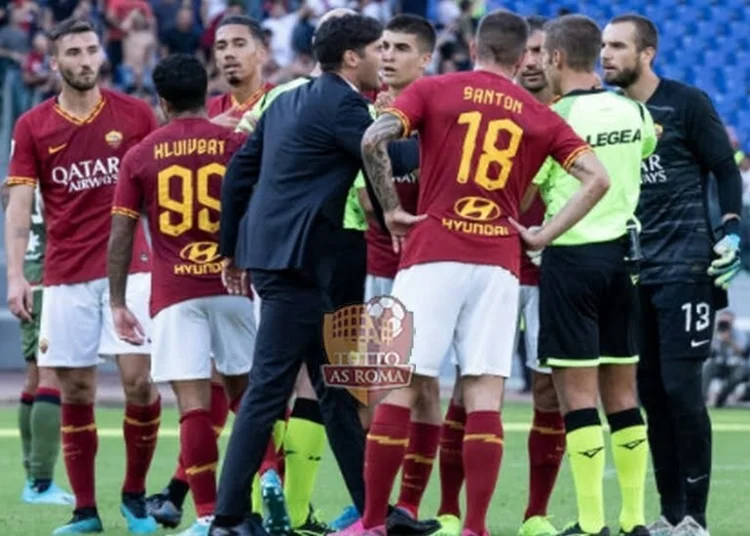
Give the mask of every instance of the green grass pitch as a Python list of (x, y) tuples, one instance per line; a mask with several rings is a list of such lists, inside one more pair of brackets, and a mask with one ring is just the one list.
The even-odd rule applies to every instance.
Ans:
[[(742, 410), (725, 410), (713, 412), (714, 434), (714, 467), (709, 515), (712, 536), (750, 536), (750, 512), (747, 499), (750, 495), (750, 413)], [(23, 480), (15, 408), (0, 408), (0, 536), (47, 536), (55, 528), (68, 520), (71, 511), (64, 507), (28, 506), (20, 502)], [(490, 515), (490, 529), (493, 536), (515, 536), (526, 504), (528, 469), (526, 451), (527, 432), (532, 410), (527, 404), (507, 404), (503, 412), (505, 427), (505, 448), (501, 472)], [(100, 512), (107, 534), (118, 536), (128, 534), (118, 510), (119, 497), (124, 468), (124, 449), (121, 433), (122, 411), (102, 408), (96, 415), (100, 433), (97, 467), (97, 490)], [(177, 415), (174, 410), (166, 410), (163, 415), (158, 447), (148, 480), (149, 493), (156, 492), (166, 483), (173, 472), (178, 448)], [(332, 455), (328, 452), (324, 457), (320, 470), (313, 504), (325, 520), (332, 520), (348, 502), (347, 494)], [(549, 510), (558, 526), (572, 520), (575, 513), (575, 502), (570, 474), (564, 462)], [(605, 491), (608, 521), (612, 530), (617, 528), (619, 493), (611, 455), (608, 451)], [(440, 499), (436, 466), (423, 503), (422, 516), (433, 515)], [(650, 520), (657, 515), (659, 501), (650, 475), (645, 507)], [(57, 482), (69, 490), (61, 459), (57, 469)], [(180, 529), (184, 530), (193, 519), (192, 505), (188, 497), (186, 516)], [(226, 431), (221, 441), (224, 447), (229, 436)], [(176, 534), (177, 529), (159, 534)]]

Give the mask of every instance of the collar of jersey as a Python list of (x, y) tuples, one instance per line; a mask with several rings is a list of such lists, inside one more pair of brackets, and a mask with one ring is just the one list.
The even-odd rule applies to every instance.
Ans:
[(601, 93), (609, 91), (604, 88), (591, 88), (589, 89), (579, 89), (573, 90), (561, 96), (560, 98), (564, 98), (572, 96), (576, 96), (596, 94)]

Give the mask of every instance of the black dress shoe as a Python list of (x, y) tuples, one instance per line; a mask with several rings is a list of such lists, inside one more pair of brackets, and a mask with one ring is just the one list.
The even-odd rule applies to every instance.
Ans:
[(219, 527), (212, 523), (211, 527), (209, 529), (209, 536), (269, 536), (262, 527), (262, 525), (250, 519), (248, 519), (243, 522), (232, 527)]
[(440, 530), (441, 526), (439, 522), (435, 519), (425, 520), (421, 521), (413, 518), (406, 512), (399, 508), (393, 508), (389, 514), (386, 521), (386, 531), (389, 536), (427, 536)]

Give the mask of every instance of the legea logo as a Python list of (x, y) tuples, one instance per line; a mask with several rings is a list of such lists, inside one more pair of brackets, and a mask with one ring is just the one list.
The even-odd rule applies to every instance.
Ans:
[(413, 316), (398, 299), (388, 296), (374, 297), (367, 304), (346, 306), (324, 315), (324, 342), (329, 364), (323, 366), (324, 379), (329, 387), (347, 388), (355, 398), (366, 405), (373, 405), (380, 401), (393, 389), (411, 385), (414, 367), (408, 363), (413, 341)]

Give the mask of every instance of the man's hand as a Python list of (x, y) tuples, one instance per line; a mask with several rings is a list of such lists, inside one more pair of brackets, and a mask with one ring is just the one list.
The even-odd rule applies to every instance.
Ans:
[(713, 247), (714, 253), (720, 257), (713, 261), (707, 271), (709, 276), (715, 277), (714, 284), (718, 287), (727, 290), (731, 282), (741, 270), (741, 261), (739, 255), (740, 237), (735, 234), (728, 234)]
[(384, 217), (386, 225), (392, 237), (393, 248), (395, 253), (400, 253), (407, 234), (410, 228), (417, 223), (426, 219), (428, 215), (414, 215), (406, 212), (399, 206), (393, 210), (384, 213)]
[(224, 286), (231, 295), (248, 295), (247, 271), (237, 267), (232, 259), (226, 258), (228, 259), (224, 259), (222, 273), (222, 282)]
[(382, 112), (384, 110), (389, 107), (393, 104), (394, 100), (391, 94), (387, 91), (381, 91), (377, 96), (374, 105), (378, 113)]
[[(509, 222), (514, 226), (519, 233), (521, 239), (525, 242), (528, 252), (540, 252), (550, 241), (545, 237), (542, 227), (535, 227), (527, 228), (514, 220), (513, 218), (509, 218)], [(533, 262), (533, 257), (529, 255), (532, 260)]]
[(116, 331), (120, 339), (134, 345), (142, 345), (145, 340), (145, 333), (140, 323), (133, 313), (125, 306), (113, 306), (112, 309), (113, 320)]
[(211, 122), (220, 126), (230, 129), (234, 131), (236, 128), (240, 120), (232, 115), (236, 111), (236, 107), (234, 105), (233, 107), (221, 114), (211, 118)]
[[(525, 253), (533, 264), (537, 267), (540, 267), (542, 262), (542, 256), (543, 248), (537, 250), (525, 249)], [(542, 228), (538, 226), (528, 228), (529, 233), (535, 234)]]
[(11, 313), (22, 321), (31, 322), (32, 320), (31, 314), (33, 311), (33, 294), (30, 286), (25, 277), (22, 276), (8, 279), (7, 300), (8, 307)]

